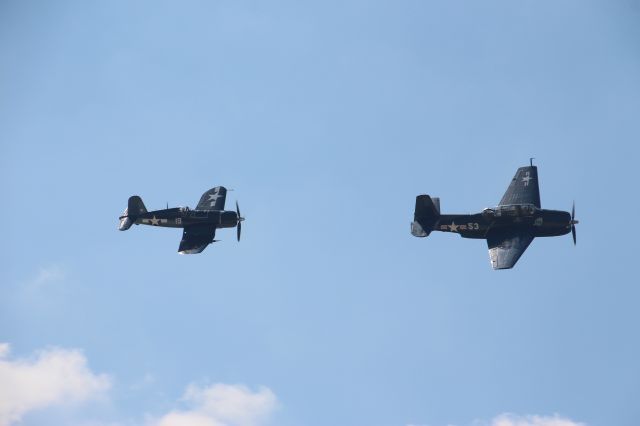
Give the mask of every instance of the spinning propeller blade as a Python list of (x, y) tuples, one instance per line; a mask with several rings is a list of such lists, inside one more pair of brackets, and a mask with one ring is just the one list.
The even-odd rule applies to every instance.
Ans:
[(237, 219), (238, 217), (237, 228), (237, 240), (240, 241), (241, 231), (241, 224), (244, 219), (241, 215), (240, 212), (238, 203), (236, 200)]
[(571, 229), (574, 245), (576, 245), (576, 231), (575, 224), (576, 224), (580, 223), (575, 219), (575, 201), (574, 201), (572, 206), (571, 219)]

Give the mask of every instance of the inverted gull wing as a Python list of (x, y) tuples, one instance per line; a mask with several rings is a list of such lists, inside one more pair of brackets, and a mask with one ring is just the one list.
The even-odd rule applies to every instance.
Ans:
[(491, 263), (493, 269), (508, 269), (513, 267), (533, 240), (535, 236), (525, 233), (499, 233), (487, 236), (487, 242), (489, 250), (489, 255)]
[(209, 224), (203, 224), (201, 225), (193, 225), (185, 227), (183, 231), (183, 235), (178, 252), (181, 254), (194, 254), (202, 252), (214, 239), (216, 230), (215, 225)]
[(227, 191), (225, 187), (221, 186), (218, 186), (207, 191), (203, 194), (196, 208), (198, 210), (224, 210), (226, 195)]
[(530, 166), (526, 167), (522, 167), (518, 169), (507, 190), (498, 205), (525, 204), (532, 204), (540, 208), (541, 204), (540, 199), (537, 168), (536, 166)]

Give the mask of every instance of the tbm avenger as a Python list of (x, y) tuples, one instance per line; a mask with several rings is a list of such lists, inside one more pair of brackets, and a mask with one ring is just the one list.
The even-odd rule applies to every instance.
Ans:
[(433, 231), (437, 231), (458, 233), (462, 238), (487, 239), (490, 260), (493, 269), (508, 269), (513, 267), (535, 237), (560, 236), (572, 232), (574, 246), (576, 242), (575, 202), (570, 213), (564, 211), (541, 209), (537, 168), (531, 161), (531, 166), (519, 168), (497, 207), (486, 208), (479, 214), (440, 214), (440, 198), (432, 198), (428, 195), (417, 195), (414, 217), (411, 227), (411, 234), (417, 237), (426, 237)]
[(191, 210), (187, 207), (168, 208), (163, 210), (147, 211), (142, 199), (136, 195), (129, 197), (128, 206), (120, 218), (119, 230), (123, 231), (127, 230), (134, 224), (144, 224), (154, 226), (177, 228), (183, 228), (183, 235), (178, 250), (179, 254), (194, 254), (202, 252), (210, 243), (215, 242), (215, 229), (237, 227), (237, 240), (240, 241), (241, 229), (241, 224), (244, 219), (241, 214), (236, 200), (236, 211), (228, 211), (224, 210), (226, 195), (227, 191), (225, 187), (219, 186), (205, 191), (195, 209)]

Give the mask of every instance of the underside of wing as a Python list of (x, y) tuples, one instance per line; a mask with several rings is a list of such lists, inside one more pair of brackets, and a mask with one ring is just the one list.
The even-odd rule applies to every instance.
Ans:
[(535, 236), (525, 233), (513, 233), (507, 234), (504, 233), (500, 234), (489, 235), (487, 239), (491, 264), (493, 269), (508, 269), (513, 267), (533, 240)]
[(208, 224), (204, 225), (193, 225), (185, 227), (183, 231), (183, 235), (178, 252), (181, 254), (196, 254), (201, 252), (214, 240), (216, 227), (213, 225)]
[(224, 210), (225, 203), (227, 190), (224, 186), (219, 186), (211, 189), (205, 192), (202, 196), (196, 208), (198, 210)]
[(541, 207), (538, 180), (537, 166), (527, 166), (518, 169), (507, 190), (498, 205), (528, 204), (532, 204), (539, 208)]

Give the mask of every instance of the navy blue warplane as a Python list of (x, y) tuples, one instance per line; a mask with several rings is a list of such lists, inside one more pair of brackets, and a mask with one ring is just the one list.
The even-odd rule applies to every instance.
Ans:
[(236, 211), (224, 211), (227, 189), (220, 186), (211, 189), (204, 193), (195, 209), (191, 210), (187, 207), (170, 208), (148, 212), (141, 198), (136, 195), (129, 197), (128, 206), (120, 218), (119, 230), (123, 231), (127, 230), (134, 224), (143, 224), (162, 227), (183, 228), (183, 236), (178, 249), (179, 254), (194, 254), (202, 252), (210, 243), (214, 242), (216, 228), (228, 228), (237, 227), (237, 239), (240, 240), (241, 230), (241, 224), (244, 219), (240, 214), (239, 205), (236, 201)]
[(414, 220), (411, 225), (411, 234), (417, 237), (426, 237), (433, 231), (454, 232), (465, 238), (487, 239), (491, 264), (494, 269), (508, 269), (513, 267), (535, 237), (561, 236), (571, 232), (575, 246), (576, 236), (575, 203), (571, 212), (541, 209), (537, 167), (532, 165), (518, 169), (507, 190), (497, 207), (487, 208), (476, 214), (440, 214), (440, 198), (432, 198), (428, 195), (417, 195), (414, 216)]

